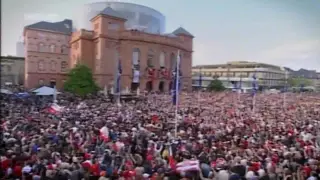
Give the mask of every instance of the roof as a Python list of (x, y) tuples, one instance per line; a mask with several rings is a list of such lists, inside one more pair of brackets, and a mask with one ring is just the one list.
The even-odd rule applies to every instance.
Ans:
[(284, 67), (285, 70), (290, 72), (294, 72), (294, 70), (292, 70), (292, 69), (288, 67)]
[(171, 37), (178, 37), (174, 34), (171, 33), (167, 34), (163, 34), (164, 36)]
[(10, 56), (2, 56), (1, 55), (0, 60), (19, 60), (24, 61), (25, 59), (25, 57)]
[(279, 66), (268, 64), (256, 62), (240, 61), (234, 61), (232, 62), (228, 62), (225, 64), (220, 64), (204, 65), (197, 65), (192, 67), (195, 68), (205, 68), (203, 69), (210, 68), (215, 68), (232, 66), (233, 67), (244, 67), (248, 66), (257, 67), (263, 66), (261, 67), (267, 67), (280, 68)]
[(25, 28), (37, 29), (42, 30), (47, 30), (57, 32), (68, 34), (71, 34), (73, 29), (72, 26), (72, 20), (66, 19), (64, 21), (58, 22), (51, 22), (41, 21), (37, 23), (26, 26)]
[(100, 14), (113, 17), (126, 20), (126, 17), (120, 13), (116, 11), (110, 7), (107, 7), (101, 11), (98, 15), (100, 15)]
[(314, 79), (312, 78), (317, 78), (317, 76), (318, 76), (316, 71), (314, 70), (307, 70), (302, 68), (297, 71), (294, 71), (293, 74), (294, 77), (300, 77), (309, 78)]
[(192, 37), (195, 37), (193, 35), (183, 28), (181, 27), (179, 27), (179, 28), (172, 32), (172, 34), (179, 35), (184, 35)]

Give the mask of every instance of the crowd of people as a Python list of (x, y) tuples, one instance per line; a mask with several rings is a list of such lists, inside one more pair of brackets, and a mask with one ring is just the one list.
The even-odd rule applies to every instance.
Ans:
[(95, 96), (83, 98), (70, 95), (58, 95), (57, 104), (63, 108), (57, 112), (49, 111), (50, 103), (36, 103), (32, 97), (25, 99), (2, 96), (1, 105), (1, 148), (0, 179), (47, 180), (97, 180), (118, 179), (129, 180), (192, 179), (238, 180), (242, 179), (253, 180), (260, 179), (315, 180), (320, 178), (320, 94), (272, 94), (260, 93), (256, 94), (254, 103), (251, 94), (240, 94), (233, 92), (224, 92), (218, 93), (200, 92), (186, 93), (182, 92), (179, 97), (178, 111), (176, 115), (170, 94), (149, 93), (144, 100), (133, 100), (119, 104), (111, 102), (106, 96)]

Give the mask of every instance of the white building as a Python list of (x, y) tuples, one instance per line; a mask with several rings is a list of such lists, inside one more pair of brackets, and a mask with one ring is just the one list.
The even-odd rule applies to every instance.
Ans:
[(201, 73), (202, 77), (202, 87), (206, 87), (212, 80), (216, 78), (220, 80), (226, 88), (234, 88), (251, 89), (253, 81), (253, 76), (255, 75), (257, 79), (258, 86), (262, 88), (279, 88), (284, 86), (286, 77), (285, 72), (281, 67), (274, 65), (267, 64), (255, 62), (241, 61), (235, 61), (233, 62), (229, 62), (225, 64), (206, 65), (202, 65), (196, 66), (192, 68), (192, 75), (193, 87), (198, 87), (200, 84), (199, 80), (200, 80), (199, 74)]

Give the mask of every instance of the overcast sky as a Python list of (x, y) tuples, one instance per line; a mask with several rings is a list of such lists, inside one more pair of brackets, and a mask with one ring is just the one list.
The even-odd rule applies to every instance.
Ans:
[[(193, 65), (206, 64), (224, 63), (228, 61), (240, 61), (244, 60), (261, 62), (274, 64), (282, 66), (287, 66), (295, 69), (304, 68), (320, 70), (320, 0), (200, 0), (196, 1), (190, 0), (131, 0), (131, 2), (149, 6), (163, 13), (166, 18), (166, 31), (171, 32), (180, 26), (183, 27), (195, 36), (194, 43)], [(2, 45), (1, 50), (2, 55), (16, 55), (16, 42), (21, 39), (23, 26), (42, 20), (51, 21), (60, 21), (66, 18), (73, 18), (82, 12), (75, 10), (86, 3), (97, 2), (92, 0), (57, 0), (53, 1), (45, 0), (2, 0), (2, 24), (1, 28), (2, 36)]]

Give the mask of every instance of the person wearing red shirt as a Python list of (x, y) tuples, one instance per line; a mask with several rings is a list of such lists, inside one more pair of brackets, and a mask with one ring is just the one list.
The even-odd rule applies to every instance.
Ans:
[(11, 160), (5, 157), (5, 159), (4, 157), (2, 161), (1, 162), (1, 168), (5, 170), (6, 171), (8, 169), (11, 162)]
[(99, 176), (100, 172), (100, 168), (99, 163), (93, 163), (90, 168), (90, 172), (95, 176)]
[(13, 173), (14, 177), (22, 177), (22, 166), (20, 164), (16, 164), (13, 168)]

